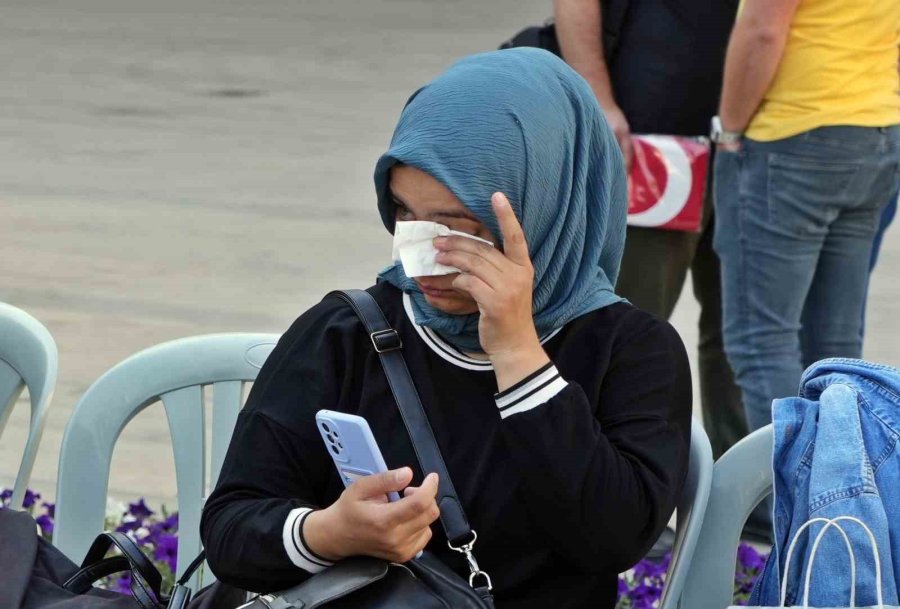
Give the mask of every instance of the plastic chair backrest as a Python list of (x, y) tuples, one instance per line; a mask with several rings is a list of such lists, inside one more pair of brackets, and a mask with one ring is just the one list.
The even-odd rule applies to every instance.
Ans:
[(15, 404), (24, 389), (28, 388), (31, 409), (29, 430), (23, 455), (14, 484), (10, 507), (17, 509), (21, 507), (41, 438), (47, 412), (57, 380), (58, 364), (58, 352), (56, 344), (49, 332), (38, 320), (20, 309), (0, 302), (0, 435), (4, 429)]
[(715, 463), (711, 490), (706, 515), (682, 595), (682, 606), (691, 609), (723, 609), (732, 604), (737, 551), (742, 530), (750, 514), (759, 503), (772, 492), (773, 478), (772, 467), (773, 431), (771, 424), (754, 432), (736, 444)]
[[(66, 428), (60, 455), (53, 543), (73, 561), (80, 562), (95, 536), (103, 530), (111, 459), (115, 443), (126, 424), (148, 405), (160, 400), (166, 412), (174, 454), (179, 516), (178, 553), (178, 577), (201, 549), (199, 527), (202, 508), (208, 489), (214, 487), (243, 401), (244, 383), (253, 381), (279, 338), (277, 334), (215, 334), (185, 338), (157, 345), (131, 356), (108, 371), (92, 384), (76, 406)], [(211, 461), (207, 477), (204, 386), (212, 387), (212, 436)], [(214, 580), (208, 569), (202, 569), (190, 582), (196, 587)], [(149, 467), (146, 462), (133, 467)]]
[(675, 609), (678, 604), (692, 560), (705, 516), (713, 474), (713, 460), (710, 442), (700, 422), (693, 418), (691, 432), (691, 442), (688, 473), (677, 508), (676, 521), (676, 536), (665, 585), (659, 607), (663, 609)]

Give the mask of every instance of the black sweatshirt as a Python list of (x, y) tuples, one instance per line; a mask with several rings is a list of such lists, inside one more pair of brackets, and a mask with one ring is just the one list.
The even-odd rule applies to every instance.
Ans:
[[(628, 304), (618, 303), (577, 318), (542, 341), (553, 364), (499, 395), (491, 364), (464, 356), (429, 329), (413, 325), (406, 297), (387, 283), (369, 289), (403, 340), (403, 352), (450, 474), (478, 540), (474, 550), (480, 565), (492, 578), (498, 609), (614, 607), (618, 574), (632, 566), (650, 548), (672, 514), (687, 471), (692, 397), (689, 365), (682, 341), (671, 326)], [(282, 337), (261, 372), (239, 417), (217, 486), (205, 506), (201, 527), (209, 564), (221, 581), (261, 593), (297, 585), (327, 564), (305, 546), (299, 533), (308, 508), (329, 506), (344, 489), (313, 420), (320, 408), (356, 414), (367, 418), (389, 468), (412, 466), (417, 486), (423, 477), (377, 356), (362, 325), (349, 306), (331, 296), (303, 314)], [(449, 550), (438, 522), (428, 548), (465, 578), (469, 574), (462, 556)]]

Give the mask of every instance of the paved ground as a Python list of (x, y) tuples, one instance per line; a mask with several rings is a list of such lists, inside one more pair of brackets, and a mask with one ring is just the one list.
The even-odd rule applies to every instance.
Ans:
[[(550, 0), (293, 0), (245, 2), (218, 0), (80, 0), (0, 0), (0, 109), (0, 299), (30, 311), (48, 326), (60, 346), (61, 366), (58, 388), (31, 486), (52, 496), (61, 435), (74, 403), (92, 381), (119, 360), (147, 346), (186, 335), (225, 331), (280, 331), (330, 288), (367, 285), (388, 257), (390, 245), (375, 212), (371, 173), (407, 95), (458, 56), (492, 48), (523, 24), (539, 22), (551, 12)], [(144, 495), (156, 502), (174, 503), (174, 475), (162, 410), (152, 406), (126, 429), (116, 451), (110, 492), (122, 500)], [(883, 262), (872, 286), (868, 358), (900, 365), (900, 291), (894, 270), (900, 263), (900, 237), (887, 239)], [(0, 486), (11, 483), (27, 426), (27, 409), (20, 403), (0, 443)], [(673, 320), (691, 348), (696, 344), (696, 306), (687, 290)]]

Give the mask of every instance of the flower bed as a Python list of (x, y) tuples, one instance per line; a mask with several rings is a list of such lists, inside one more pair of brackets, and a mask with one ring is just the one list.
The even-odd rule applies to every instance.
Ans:
[[(135, 503), (123, 504), (108, 501), (105, 528), (126, 533), (137, 543), (158, 568), (163, 578), (163, 593), (167, 592), (174, 583), (177, 561), (178, 512), (167, 513), (164, 506), (159, 514), (150, 509), (142, 498)], [(633, 569), (619, 576), (617, 609), (653, 609), (658, 607), (669, 563), (669, 555), (659, 560), (642, 559)], [(742, 543), (738, 550), (735, 583), (735, 604), (745, 605), (755, 581), (760, 574), (767, 558), (750, 546)], [(43, 537), (49, 541), (52, 537), (55, 513), (54, 504), (42, 500), (40, 494), (27, 490), (23, 506), (35, 518)], [(130, 594), (130, 574), (109, 577), (104, 583), (104, 587)], [(7, 507), (12, 494), (12, 490), (1, 490), (0, 495), (0, 508)]]
[[(163, 579), (162, 591), (165, 595), (174, 584), (177, 565), (178, 512), (168, 513), (163, 506), (160, 515), (151, 510), (142, 498), (135, 503), (126, 504), (108, 501), (104, 526), (105, 530), (113, 530), (125, 533), (135, 541), (158, 569)], [(42, 500), (41, 494), (27, 489), (22, 505), (35, 519), (45, 540), (51, 541), (54, 525), (55, 505)], [(102, 587), (124, 593), (130, 594), (131, 576), (127, 574), (111, 576), (101, 583)], [(12, 494), (11, 490), (5, 489), (0, 492), (0, 508), (7, 507)]]

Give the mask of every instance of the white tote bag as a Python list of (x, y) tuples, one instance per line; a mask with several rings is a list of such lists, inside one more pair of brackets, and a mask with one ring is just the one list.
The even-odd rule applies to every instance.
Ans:
[[(802, 609), (812, 609), (809, 605), (809, 597), (812, 572), (817, 552), (822, 539), (829, 529), (834, 528), (843, 538), (849, 554), (851, 585), (850, 590), (849, 609), (900, 609), (900, 607), (884, 604), (883, 599), (881, 562), (876, 540), (872, 532), (866, 524), (857, 518), (849, 516), (842, 516), (831, 519), (821, 518), (815, 518), (808, 521), (797, 531), (788, 549), (785, 562), (785, 567), (780, 590), (780, 608), (785, 608), (787, 585), (791, 562), (798, 539), (811, 525), (819, 522), (824, 523), (822, 530), (817, 534), (811, 550), (804, 585)], [(850, 540), (839, 522), (852, 522), (862, 527), (869, 539), (874, 557), (877, 606), (856, 607), (856, 561)], [(820, 607), (814, 609), (840, 609), (836, 607)], [(729, 607), (729, 609), (748, 609), (747, 607)], [(764, 609), (760, 607), (749, 607), (750, 609)]]

